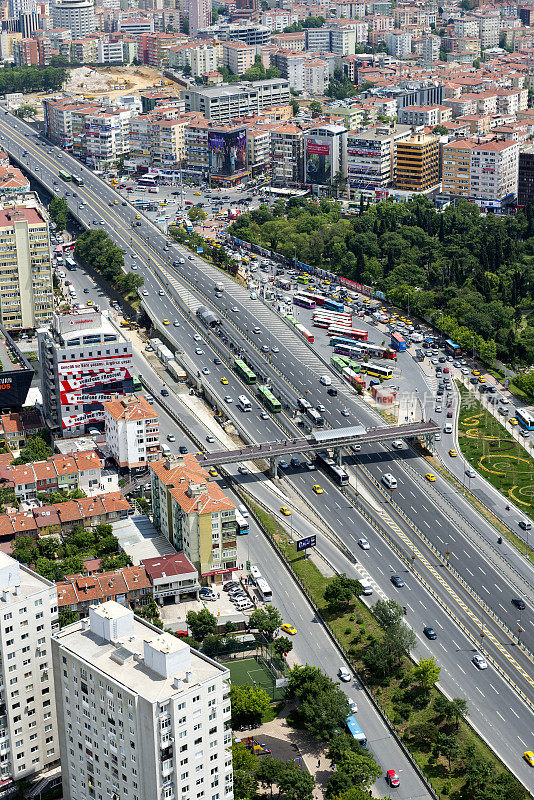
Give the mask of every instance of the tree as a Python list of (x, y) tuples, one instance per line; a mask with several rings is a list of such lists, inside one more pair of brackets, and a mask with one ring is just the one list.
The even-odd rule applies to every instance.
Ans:
[(207, 636), (214, 633), (217, 627), (217, 618), (206, 609), (203, 609), (199, 612), (189, 611), (186, 616), (186, 621), (189, 628), (194, 639), (198, 641), (202, 641)]
[(474, 744), (469, 744), (464, 750), (463, 757), (464, 771), (466, 779), (466, 787), (469, 792), (471, 797), (476, 797), (479, 789), (490, 783), (493, 775), (493, 769), (491, 763), (480, 755)]
[(293, 98), (290, 102), (293, 112), (293, 116), (297, 116), (299, 112), (300, 108), (300, 106), (297, 100)]
[(460, 754), (460, 747), (456, 737), (444, 733), (440, 733), (434, 748), (437, 755), (442, 755), (447, 759), (449, 772), (451, 769), (451, 761), (456, 760)]
[(163, 623), (160, 617), (158, 606), (152, 598), (148, 603), (138, 607), (136, 611), (137, 615), (147, 620), (156, 627), (163, 629)]
[(466, 717), (468, 712), (468, 703), (466, 699), (457, 697), (451, 700), (451, 712), (452, 717), (455, 721), (457, 730), (458, 730), (460, 721)]
[(75, 622), (79, 620), (79, 612), (66, 609), (64, 610), (60, 610), (58, 614), (58, 618), (60, 629)]
[(423, 722), (410, 727), (409, 732), (411, 738), (416, 746), (422, 749), (426, 749), (434, 744), (437, 738), (439, 729), (436, 725), (431, 722)]
[(396, 626), (401, 623), (404, 615), (403, 609), (396, 601), (391, 599), (386, 601), (379, 599), (374, 605), (372, 609), (373, 614), (382, 628), (387, 631), (387, 630)]
[(273, 640), (275, 631), (281, 626), (283, 620), (278, 610), (274, 606), (270, 604), (261, 609), (257, 609), (250, 615), (249, 622), (249, 627), (257, 630), (266, 637), (269, 641)]
[(334, 576), (327, 585), (324, 592), (324, 598), (331, 610), (338, 610), (346, 608), (349, 605), (353, 598), (361, 595), (363, 588), (358, 580), (348, 578), (345, 573)]
[(21, 448), (19, 457), (13, 460), (13, 465), (20, 465), (36, 461), (45, 461), (53, 452), (48, 443), (50, 438), (44, 433), (38, 433), (27, 438), (23, 447)]
[(278, 781), (280, 792), (287, 800), (312, 800), (315, 786), (315, 782), (312, 776), (306, 771), (300, 769), (295, 762), (290, 761), (283, 764)]
[(420, 657), (419, 661), (412, 671), (412, 675), (421, 688), (423, 690), (428, 692), (439, 680), (441, 668), (437, 663), (436, 658), (432, 656), (427, 658)]
[(267, 693), (262, 687), (245, 685), (232, 685), (230, 692), (232, 711), (232, 724), (236, 727), (247, 724), (259, 725), (263, 717), (270, 707), (270, 699)]
[(448, 134), (448, 130), (444, 125), (440, 124), (438, 124), (432, 129), (432, 133), (438, 135), (446, 135)]
[(36, 113), (36, 109), (33, 105), (27, 104), (22, 104), (14, 113), (21, 118), (34, 117)]
[(368, 787), (376, 781), (381, 775), (382, 771), (370, 752), (362, 749), (360, 752), (351, 751), (347, 751), (341, 755), (340, 759), (336, 763), (336, 769), (348, 775), (352, 783)]
[(317, 695), (337, 685), (320, 668), (306, 664), (307, 665), (296, 665), (290, 672), (288, 683), (288, 693), (290, 697), (295, 697), (298, 699), (303, 699), (313, 695)]
[(288, 653), (293, 649), (293, 644), (291, 640), (287, 637), (280, 637), (275, 639), (273, 643), (273, 648), (277, 656), (281, 658)]
[(346, 695), (337, 685), (317, 695), (312, 694), (301, 702), (298, 709), (298, 715), (303, 725), (314, 737), (328, 741), (333, 737), (339, 734), (339, 730), (343, 730), (346, 719), (350, 712)]
[(250, 800), (255, 796), (258, 782), (256, 776), (259, 766), (259, 761), (256, 755), (252, 752), (240, 742), (233, 741), (232, 746), (233, 772), (233, 787), (236, 800)]
[(188, 211), (188, 215), (189, 219), (193, 222), (202, 221), (206, 219), (207, 215), (201, 208), (194, 206)]
[(270, 756), (267, 756), (261, 759), (257, 774), (258, 781), (264, 789), (269, 789), (272, 798), (272, 786), (278, 783), (282, 770), (282, 762)]
[(24, 564), (32, 564), (39, 557), (39, 551), (34, 539), (28, 535), (24, 534), (17, 537), (12, 548), (12, 554), (15, 559)]
[(315, 100), (311, 102), (310, 103), (308, 107), (313, 116), (321, 115), (322, 111), (322, 104)]

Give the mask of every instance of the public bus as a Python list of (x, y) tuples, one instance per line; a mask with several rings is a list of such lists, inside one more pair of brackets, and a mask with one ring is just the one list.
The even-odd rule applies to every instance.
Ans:
[(309, 309), (314, 309), (316, 306), (315, 300), (307, 297), (297, 292), (293, 297), (293, 304), (299, 306)]
[(456, 357), (461, 355), (461, 350), (460, 346), (456, 344), (451, 340), (445, 340), (445, 350), (448, 354)]
[(84, 185), (84, 179), (77, 175), (73, 175), (72, 178), (73, 182), (77, 185), (80, 186)]
[(306, 415), (307, 417), (314, 427), (324, 427), (325, 423), (325, 419), (318, 411), (313, 408), (306, 409)]
[(281, 404), (279, 400), (273, 394), (268, 386), (264, 385), (258, 385), (258, 395), (260, 399), (267, 408), (273, 413), (281, 413)]
[(353, 737), (362, 747), (366, 747), (367, 743), (367, 738), (357, 721), (354, 715), (349, 715), (346, 720), (346, 724), (348, 729), (350, 733)]
[(253, 583), (256, 584), (258, 580), (262, 579), (262, 577), (258, 567), (254, 565), (252, 565), (250, 569), (250, 576)]
[(515, 412), (515, 417), (522, 428), (529, 431), (534, 430), (534, 417), (531, 413), (524, 409), (518, 408)]
[(74, 260), (71, 256), (67, 256), (65, 260), (65, 262), (66, 268), (70, 271), (75, 271), (77, 270), (77, 266), (75, 261)]
[(272, 600), (272, 591), (268, 584), (264, 578), (261, 577), (256, 580), (256, 587), (260, 595), (261, 599), (265, 602)]
[(391, 346), (399, 352), (406, 351), (407, 347), (407, 343), (404, 337), (398, 332), (393, 332), (391, 335)]
[(352, 318), (350, 314), (337, 314), (333, 312), (325, 312), (321, 311), (312, 315), (312, 324), (317, 327), (327, 328), (333, 325), (344, 328), (352, 328)]
[(331, 365), (338, 371), (341, 372), (345, 367), (349, 365), (350, 361), (349, 359), (343, 356), (332, 356), (330, 360)]
[(239, 359), (234, 359), (234, 367), (236, 371), (244, 381), (244, 382), (248, 384), (252, 384), (256, 383), (257, 379), (255, 374), (243, 361)]
[(305, 285), (309, 285), (309, 276), (307, 275), (299, 275), (297, 278), (297, 283)]
[(297, 403), (299, 410), (305, 412), (312, 408), (312, 406), (310, 402), (304, 398), (297, 398)]
[(297, 322), (297, 319), (291, 315), (285, 315), (285, 318), (291, 325), (296, 326)]
[(353, 370), (349, 367), (345, 366), (341, 372), (343, 378), (344, 378), (352, 385), (359, 388), (364, 389), (366, 385), (364, 380)]
[(133, 387), (135, 392), (141, 391), (143, 387), (140, 379), (137, 375), (133, 374), (132, 377), (133, 383)]
[(344, 303), (329, 298), (325, 298), (322, 305), (325, 309), (330, 310), (341, 313), (345, 312), (344, 311), (345, 307)]
[(156, 178), (152, 175), (145, 175), (138, 180), (138, 185), (146, 187), (156, 187), (157, 183)]
[(68, 182), (72, 181), (72, 175), (64, 170), (60, 170), (58, 174), (61, 179)]
[(342, 486), (348, 484), (349, 478), (347, 473), (335, 463), (334, 459), (329, 457), (326, 452), (319, 452), (316, 456), (316, 460), (319, 466), (323, 468), (325, 471), (337, 484)]
[(396, 360), (396, 351), (394, 350), (363, 342), (356, 342), (355, 340), (345, 337), (331, 337), (329, 343), (334, 349), (334, 353), (348, 356), (357, 360), (366, 356)]
[(365, 372), (368, 376), (377, 377), (381, 380), (386, 380), (392, 377), (393, 371), (391, 368), (371, 363), (361, 364), (361, 372)]
[(368, 341), (368, 332), (366, 331), (353, 328), (346, 328), (342, 326), (337, 325), (333, 325), (328, 328), (328, 336), (339, 336), (346, 337), (360, 341)]
[(249, 534), (249, 523), (247, 519), (236, 509), (235, 515), (236, 519), (236, 535), (245, 535)]
[(300, 323), (295, 324), (295, 329), (310, 343), (314, 343), (314, 335), (310, 332), (308, 330), (305, 326)]

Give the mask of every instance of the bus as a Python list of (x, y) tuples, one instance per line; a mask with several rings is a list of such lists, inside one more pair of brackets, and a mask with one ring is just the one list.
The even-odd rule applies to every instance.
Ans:
[(310, 343), (314, 343), (314, 335), (307, 330), (304, 325), (298, 322), (295, 326), (295, 329)]
[(76, 271), (77, 267), (76, 263), (72, 257), (68, 256), (67, 258), (66, 256), (65, 262), (66, 268), (70, 271)]
[(312, 408), (312, 406), (310, 402), (304, 398), (297, 398), (297, 403), (299, 410), (305, 412)]
[(325, 298), (325, 299), (322, 305), (325, 309), (331, 310), (336, 312), (343, 313), (345, 308), (344, 303), (329, 298)]
[(138, 180), (138, 185), (146, 187), (157, 187), (157, 182), (155, 177), (151, 175), (145, 175)]
[(362, 747), (366, 747), (367, 743), (367, 738), (356, 720), (355, 715), (349, 715), (346, 720), (346, 724), (348, 729), (350, 733), (353, 737)]
[(243, 361), (239, 359), (234, 359), (234, 367), (236, 371), (244, 381), (244, 382), (248, 384), (252, 384), (256, 383), (257, 379), (255, 374)]
[(141, 391), (143, 387), (140, 379), (137, 375), (133, 374), (132, 376), (133, 384), (133, 388), (135, 392)]
[(345, 366), (341, 372), (343, 378), (345, 378), (350, 384), (354, 386), (358, 389), (364, 389), (366, 385), (364, 380), (354, 371), (349, 367)]
[(314, 427), (324, 427), (325, 423), (324, 417), (317, 411), (313, 408), (306, 409), (306, 415), (308, 419)]
[(245, 535), (249, 534), (249, 523), (247, 519), (236, 509), (235, 515), (236, 519), (236, 535)]
[(331, 337), (329, 343), (334, 349), (334, 353), (348, 356), (357, 360), (366, 356), (383, 358), (388, 359), (396, 359), (396, 351), (394, 350), (363, 342), (357, 342), (347, 337)]
[(84, 184), (84, 179), (77, 175), (73, 175), (72, 178), (73, 182), (77, 185), (79, 186), (83, 186)]
[(250, 576), (253, 583), (256, 584), (258, 580), (262, 579), (262, 577), (258, 567), (254, 565), (252, 565), (250, 569)]
[(298, 293), (293, 296), (293, 304), (299, 306), (309, 309), (314, 309), (316, 306), (315, 300), (310, 298), (306, 297), (299, 293)]
[(268, 584), (263, 577), (261, 577), (256, 580), (256, 587), (260, 595), (261, 599), (265, 602), (272, 601), (272, 591)]
[(258, 385), (258, 395), (260, 399), (267, 408), (273, 413), (281, 413), (281, 404), (279, 400), (273, 394), (268, 386), (264, 385)]
[(335, 463), (334, 459), (330, 458), (326, 452), (318, 452), (316, 456), (316, 460), (319, 466), (323, 468), (325, 471), (338, 485), (343, 486), (348, 484), (349, 478), (347, 473)]
[(461, 355), (461, 350), (460, 346), (456, 344), (451, 340), (445, 340), (445, 350), (448, 354), (456, 357)]
[(68, 182), (72, 181), (72, 175), (64, 170), (60, 170), (58, 174), (61, 179)]
[(349, 365), (349, 359), (343, 356), (332, 356), (330, 360), (331, 365), (338, 371), (341, 372), (345, 367)]
[(326, 312), (320, 311), (312, 315), (312, 324), (317, 327), (327, 328), (333, 325), (345, 328), (352, 328), (352, 318), (350, 314), (337, 314), (334, 312)]
[(361, 364), (361, 371), (372, 377), (377, 377), (381, 380), (386, 380), (392, 377), (393, 371), (391, 368), (378, 365), (371, 363)]
[(346, 328), (342, 326), (333, 325), (328, 328), (328, 336), (336, 335), (353, 339), (360, 341), (368, 341), (368, 332), (366, 331), (353, 328)]
[(407, 347), (407, 342), (401, 334), (397, 332), (393, 332), (391, 335), (391, 346), (399, 352), (406, 351)]
[(291, 325), (296, 326), (297, 322), (297, 319), (291, 315), (285, 315), (286, 320), (291, 324)]
[(307, 275), (299, 275), (297, 278), (297, 283), (305, 285), (309, 285), (309, 276)]
[(524, 409), (519, 408), (515, 410), (515, 417), (522, 428), (529, 431), (534, 430), (534, 417), (531, 413)]

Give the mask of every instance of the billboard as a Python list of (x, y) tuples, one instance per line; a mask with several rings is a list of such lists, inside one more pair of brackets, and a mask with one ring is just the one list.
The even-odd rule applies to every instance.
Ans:
[(315, 184), (329, 185), (332, 181), (332, 163), (331, 140), (319, 136), (317, 137), (308, 137), (306, 141), (306, 181)]
[(209, 130), (208, 135), (209, 163), (210, 169), (212, 175), (221, 175), (230, 176), (235, 173), (245, 170), (247, 165), (246, 152), (246, 128), (236, 130), (227, 131), (217, 130)]
[(310, 535), (310, 536), (300, 539), (296, 541), (296, 551), (300, 552), (309, 548), (316, 546), (316, 535)]

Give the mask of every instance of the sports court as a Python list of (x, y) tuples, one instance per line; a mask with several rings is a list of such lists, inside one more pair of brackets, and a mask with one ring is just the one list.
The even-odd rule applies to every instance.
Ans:
[(280, 699), (284, 697), (285, 693), (285, 687), (276, 687), (276, 678), (273, 669), (269, 667), (268, 663), (263, 656), (258, 655), (242, 659), (236, 659), (223, 664), (230, 670), (231, 678), (231, 683), (237, 685), (243, 685), (262, 686), (272, 699)]

